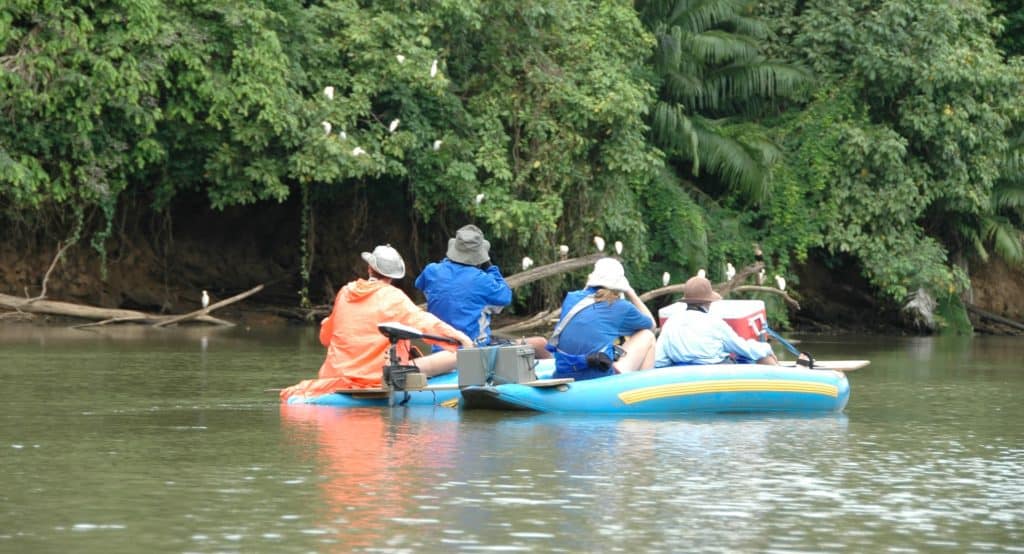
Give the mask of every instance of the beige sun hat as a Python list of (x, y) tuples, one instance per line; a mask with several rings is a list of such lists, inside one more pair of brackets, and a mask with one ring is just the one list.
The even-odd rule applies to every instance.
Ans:
[(710, 303), (722, 299), (721, 295), (714, 291), (709, 280), (703, 277), (695, 276), (686, 281), (683, 287), (683, 300), (688, 303), (695, 304)]
[(403, 277), (405, 273), (405, 265), (401, 256), (394, 248), (389, 245), (380, 245), (374, 248), (372, 253), (366, 252), (362, 252), (361, 256), (363, 260), (367, 262), (370, 267), (383, 276), (394, 279), (399, 279)]
[(596, 262), (593, 270), (587, 279), (586, 287), (601, 287), (612, 290), (621, 292), (628, 291), (631, 287), (625, 275), (623, 266), (617, 259), (605, 257), (600, 259)]
[(463, 226), (457, 231), (455, 238), (449, 239), (448, 248), (446, 256), (452, 261), (467, 265), (476, 266), (489, 261), (489, 253), (490, 243), (485, 239), (482, 231), (473, 224)]

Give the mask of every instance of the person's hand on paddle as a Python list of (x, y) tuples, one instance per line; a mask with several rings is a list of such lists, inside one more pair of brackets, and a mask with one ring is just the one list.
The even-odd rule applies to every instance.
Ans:
[(468, 348), (475, 347), (475, 342), (463, 333), (457, 331), (457, 335), (452, 337), (459, 341), (462, 347)]

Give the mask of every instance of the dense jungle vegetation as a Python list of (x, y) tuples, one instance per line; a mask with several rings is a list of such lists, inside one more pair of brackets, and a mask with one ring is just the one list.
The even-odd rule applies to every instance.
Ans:
[(458, 0), (411, 1), (163, 0), (101, 1), (7, 0), (0, 9), (0, 219), (7, 241), (43, 236), (94, 253), (99, 274), (122, 211), (163, 219), (185, 198), (216, 214), (229, 209), (250, 210), (254, 220), (269, 203), (294, 203), (298, 229), (293, 235), (296, 302), (309, 302), (320, 245), (332, 240), (321, 215), (346, 210), (369, 222), (398, 217), (430, 240), (407, 245), (439, 256), (447, 232), (474, 221), (492, 238), (498, 259), (510, 265), (527, 253), (539, 262), (557, 260), (559, 243), (587, 251), (593, 234), (625, 242), (624, 256), (638, 291), (659, 286), (663, 271), (686, 276), (703, 267), (720, 281), (728, 261), (739, 267), (752, 261), (755, 242), (764, 250), (769, 272), (795, 280), (795, 268), (810, 261), (859, 273), (874, 297), (893, 303), (938, 302), (937, 327), (962, 325), (970, 265), (997, 256), (1016, 266), (1024, 262), (1024, 8), (1021, 1), (845, 0), (672, 0), (654, 1)]

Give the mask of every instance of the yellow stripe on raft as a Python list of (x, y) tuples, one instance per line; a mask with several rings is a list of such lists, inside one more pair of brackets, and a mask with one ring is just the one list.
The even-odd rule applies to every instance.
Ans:
[(838, 387), (827, 383), (806, 382), (772, 379), (733, 379), (731, 380), (716, 380), (658, 385), (625, 391), (618, 395), (621, 401), (628, 404), (663, 398), (722, 392), (791, 392), (817, 394), (834, 397), (838, 397)]

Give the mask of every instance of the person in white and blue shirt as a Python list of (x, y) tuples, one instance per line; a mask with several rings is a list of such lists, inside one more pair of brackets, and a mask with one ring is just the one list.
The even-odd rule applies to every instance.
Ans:
[(777, 365), (778, 361), (769, 343), (740, 337), (723, 319), (709, 313), (711, 303), (721, 299), (720, 295), (712, 290), (710, 281), (700, 276), (689, 279), (684, 285), (684, 299), (688, 309), (671, 317), (662, 328), (655, 345), (655, 367), (664, 367), (678, 365), (697, 365), (734, 363), (733, 355), (740, 360), (748, 360), (767, 365)]
[[(553, 378), (570, 377), (578, 381), (652, 368), (654, 361), (655, 322), (650, 312), (627, 281), (622, 264), (614, 258), (602, 258), (596, 262), (584, 289), (568, 293), (563, 303), (559, 322), (549, 348), (555, 353), (556, 366)], [(620, 337), (625, 339), (621, 347), (615, 344)], [(580, 309), (574, 312), (577, 304), (585, 302)]]

